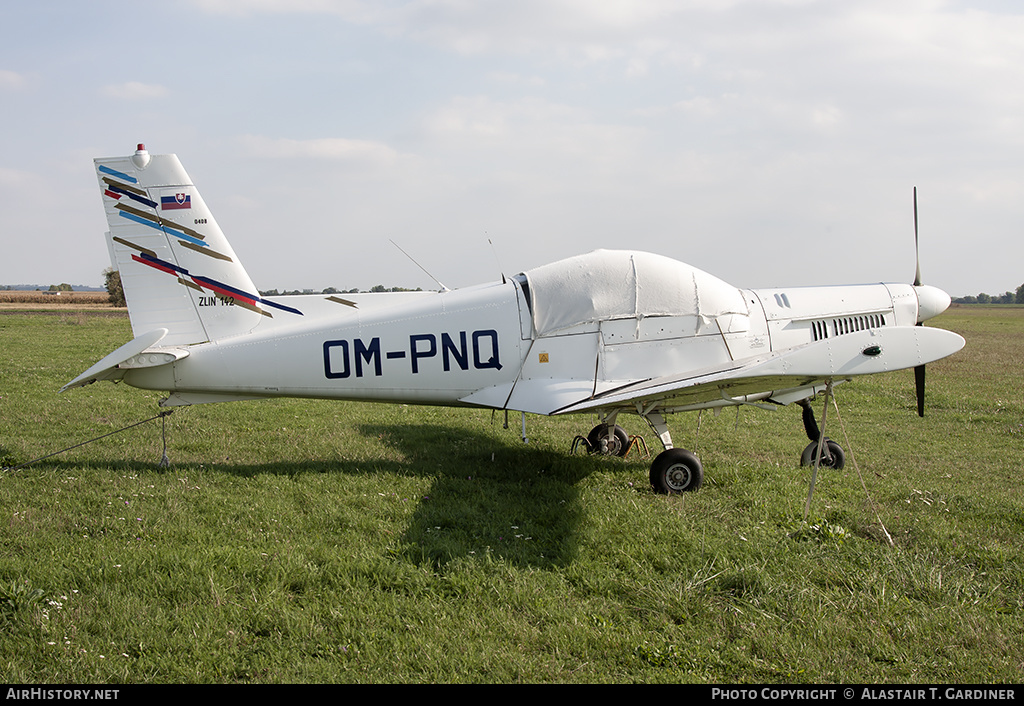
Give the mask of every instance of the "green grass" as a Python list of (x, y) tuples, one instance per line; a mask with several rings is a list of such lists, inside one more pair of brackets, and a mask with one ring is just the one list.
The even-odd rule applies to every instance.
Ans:
[[(162, 468), (159, 420), (0, 476), (0, 678), (9, 683), (272, 682), (958, 682), (1019, 682), (1024, 664), (1024, 507), (1018, 486), (1024, 451), (1023, 308), (954, 308), (936, 321), (969, 339), (964, 352), (930, 366), (928, 416), (917, 418), (911, 371), (859, 380), (836, 388), (841, 422), (830, 408), (827, 433), (848, 451), (845, 470), (820, 472), (808, 522), (802, 521), (810, 474), (797, 464), (805, 439), (796, 406), (771, 413), (750, 409), (700, 417), (686, 414), (670, 419), (676, 444), (698, 451), (707, 477), (701, 492), (681, 497), (654, 496), (646, 483), (648, 462), (570, 455), (572, 437), (593, 427), (594, 418), (528, 418), (529, 444), (519, 441), (519, 420), (476, 410), (282, 400), (185, 407), (166, 419), (170, 468)], [(158, 395), (106, 382), (56, 395), (62, 385), (131, 336), (126, 318), (94, 315), (0, 315), (0, 465), (19, 464), (155, 415)], [(627, 430), (657, 444), (640, 420), (627, 418)]]

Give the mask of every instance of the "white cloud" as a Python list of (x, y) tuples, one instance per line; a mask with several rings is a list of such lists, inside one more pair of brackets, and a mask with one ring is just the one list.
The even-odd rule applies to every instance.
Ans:
[(360, 0), (190, 0), (192, 5), (204, 12), (215, 15), (240, 16), (250, 16), (264, 14), (287, 15), (309, 15), (313, 14), (337, 16), (349, 21), (370, 21), (381, 16), (386, 10), (377, 3)]
[(25, 76), (14, 71), (0, 69), (0, 89), (7, 89), (14, 90), (24, 88), (27, 84), (27, 80)]
[(811, 112), (811, 121), (814, 126), (824, 129), (829, 129), (841, 123), (842, 119), (842, 111), (835, 106), (828, 105), (813, 108)]
[(497, 100), (488, 96), (457, 96), (425, 118), (425, 126), (435, 152), (442, 150), (468, 163), (473, 156), (497, 171), (513, 167), (534, 172), (541, 181), (558, 173), (577, 172), (594, 174), (625, 169), (631, 161), (640, 158), (639, 150), (647, 133), (644, 128), (602, 119), (583, 108), (533, 97), (510, 100)]
[(326, 138), (301, 140), (285, 138), (274, 138), (256, 135), (248, 135), (237, 138), (238, 143), (246, 156), (273, 159), (297, 159), (352, 163), (362, 168), (373, 169), (381, 169), (393, 167), (408, 156), (381, 142), (340, 138)]
[(158, 84), (151, 84), (133, 81), (116, 84), (109, 84), (101, 88), (102, 94), (107, 97), (133, 101), (151, 100), (165, 97), (169, 92), (167, 88)]
[(488, 73), (488, 78), (496, 83), (503, 84), (525, 86), (536, 88), (544, 87), (547, 82), (543, 76), (537, 75), (528, 75), (505, 71), (493, 71)]
[(44, 181), (36, 174), (22, 170), (0, 167), (0, 185), (6, 189), (13, 188), (24, 189), (26, 193), (31, 193), (36, 189), (44, 184)]

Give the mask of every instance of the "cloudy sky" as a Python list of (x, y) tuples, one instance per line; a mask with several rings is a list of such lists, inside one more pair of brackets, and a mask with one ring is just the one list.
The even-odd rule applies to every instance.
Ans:
[(451, 288), (471, 285), (600, 247), (649, 250), (691, 263), (741, 287), (912, 280), (914, 274), (913, 187), (919, 190), (922, 277), (956, 296), (1014, 289), (1024, 282), (1024, 10), (1011, 0), (389, 0), (205, 0), (159, 3), (73, 2), (9, 3), (0, 26), (0, 239), (0, 282), (99, 284), (107, 260), (102, 209), (91, 158), (129, 154), (143, 141), (152, 153), (177, 153), (260, 289), (393, 286), (433, 288), (434, 284), (395, 244)]

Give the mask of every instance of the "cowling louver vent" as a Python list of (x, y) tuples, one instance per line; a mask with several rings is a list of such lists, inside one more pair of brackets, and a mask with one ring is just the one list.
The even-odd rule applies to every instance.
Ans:
[(882, 327), (886, 325), (884, 314), (868, 314), (862, 315), (824, 320), (812, 321), (813, 340), (817, 341), (854, 332)]

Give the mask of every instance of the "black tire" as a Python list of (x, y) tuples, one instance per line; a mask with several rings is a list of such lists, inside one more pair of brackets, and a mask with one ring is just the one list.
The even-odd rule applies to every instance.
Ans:
[(625, 456), (628, 449), (629, 441), (628, 435), (623, 428), (617, 425), (612, 426), (602, 423), (593, 429), (588, 435), (587, 440), (590, 453), (604, 455)]
[(675, 494), (685, 492), (695, 492), (701, 487), (703, 480), (703, 468), (698, 458), (692, 453), (683, 449), (668, 449), (657, 456), (652, 464), (650, 471), (650, 481), (654, 492), (661, 494)]
[[(827, 449), (828, 453), (824, 454), (819, 465), (820, 467), (841, 470), (845, 464), (845, 454), (842, 448), (835, 442), (830, 439), (826, 439)], [(818, 446), (818, 442), (811, 442), (804, 450), (801, 456), (801, 466), (814, 466)]]

